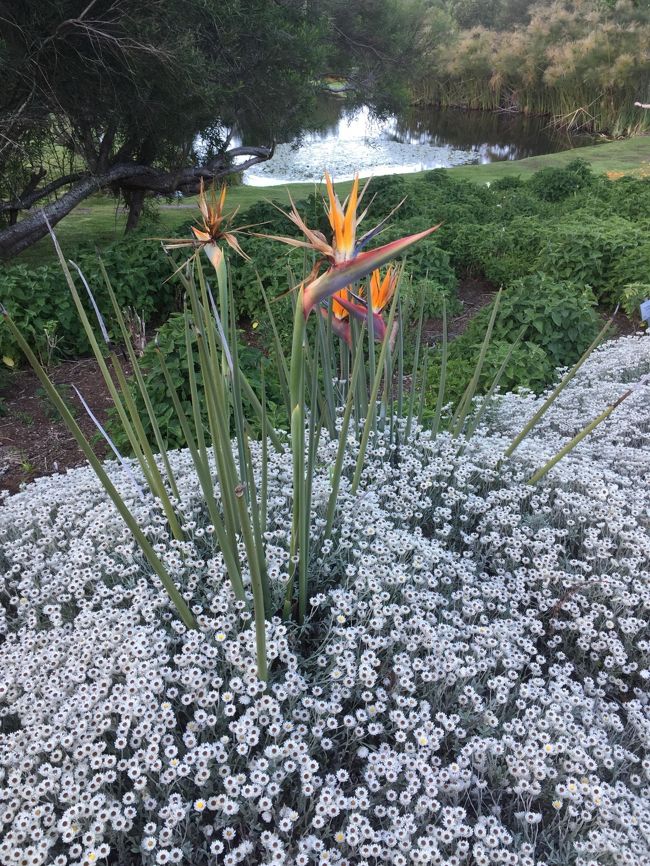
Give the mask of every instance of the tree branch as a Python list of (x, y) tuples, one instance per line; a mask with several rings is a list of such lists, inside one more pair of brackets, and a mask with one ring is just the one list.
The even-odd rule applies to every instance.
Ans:
[[(271, 159), (275, 146), (267, 147), (240, 147), (232, 148), (204, 165), (192, 166), (173, 172), (165, 172), (150, 166), (133, 163), (120, 163), (112, 166), (106, 172), (96, 175), (83, 174), (65, 176), (30, 194), (35, 202), (61, 186), (72, 183), (73, 187), (59, 199), (46, 205), (43, 209), (29, 215), (19, 222), (0, 231), (0, 258), (11, 258), (47, 234), (47, 228), (42, 214), (46, 215), (51, 225), (55, 225), (88, 196), (104, 188), (110, 187), (130, 191), (142, 190), (163, 194), (170, 194), (176, 191), (194, 193), (198, 191), (201, 180), (208, 181), (233, 173), (242, 171), (253, 165)], [(233, 164), (232, 160), (240, 156), (249, 156), (249, 159), (239, 164)]]
[[(78, 172), (61, 177), (38, 189), (29, 189), (29, 183), (27, 188), (12, 201), (0, 202), (0, 214), (12, 210), (28, 210), (37, 202), (51, 194), (62, 187), (75, 182), (86, 176), (86, 173)], [(45, 175), (41, 175), (39, 179), (40, 180)]]

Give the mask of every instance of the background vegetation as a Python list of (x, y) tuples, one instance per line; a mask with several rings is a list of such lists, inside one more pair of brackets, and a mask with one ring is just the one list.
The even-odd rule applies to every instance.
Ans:
[[(504, 293), (479, 387), (487, 388), (505, 361), (500, 387), (507, 389), (523, 386), (539, 392), (553, 379), (555, 369), (573, 364), (601, 327), (603, 318), (618, 302), (638, 322), (638, 303), (650, 294), (647, 241), (650, 224), (650, 179), (630, 177), (613, 180), (593, 172), (582, 159), (571, 159), (566, 165), (549, 166), (526, 179), (511, 173), (483, 186), (447, 170), (428, 171), (417, 178), (396, 176), (374, 179), (370, 188), (374, 193), (367, 217), (368, 226), (388, 215), (396, 201), (407, 198), (377, 242), (381, 243), (442, 221), (441, 228), (412, 251), (406, 262), (402, 299), (412, 324), (422, 302), (424, 322), (429, 320), (419, 375), (428, 377), (430, 386), (423, 412), (433, 411), (437, 397), (443, 300), (450, 318), (460, 310), (458, 283), (468, 277), (482, 280), (487, 289), (503, 287)], [(183, 306), (175, 281), (168, 278), (177, 265), (147, 236), (135, 235), (129, 240), (107, 246), (102, 254), (121, 306), (143, 311), (150, 328), (160, 324), (159, 339), (183, 401), (189, 401), (183, 331), (172, 314)], [(252, 262), (230, 254), (229, 266), (239, 322), (246, 327), (249, 346), (241, 356), (249, 377), (259, 384), (263, 365), (271, 405), (280, 399), (274, 361), (274, 341), (261, 288), (273, 299), (312, 265), (301, 253), (263, 238), (243, 235), (241, 241)], [(57, 262), (36, 268), (13, 266), (0, 275), (0, 297), (35, 346), (46, 354), (52, 320), (57, 318), (57, 357), (75, 357), (88, 351), (85, 338), (76, 325), (69, 291)], [(446, 398), (453, 403), (460, 397), (472, 374), (490, 313), (489, 307), (472, 321), (465, 332), (450, 343)], [(236, 216), (240, 226), (257, 225), (266, 233), (291, 234), (293, 226), (278, 209), (279, 202), (255, 202)], [(74, 256), (85, 272), (104, 312), (109, 308), (94, 249), (86, 248)], [(153, 396), (170, 446), (181, 442), (163, 388)], [(288, 350), (292, 317), (288, 298), (273, 303), (281, 341)], [(312, 226), (321, 210), (320, 196), (314, 193), (298, 202), (298, 208)], [(0, 355), (17, 361), (18, 354), (7, 328), (0, 325)], [(154, 384), (157, 374), (151, 351), (144, 358)], [(413, 350), (413, 323), (406, 346), (408, 361)], [(190, 227), (188, 221), (176, 230), (185, 237)]]
[(414, 89), (416, 97), (424, 103), (479, 109), (502, 109), (552, 115), (556, 124), (575, 130), (582, 129), (622, 136), (648, 127), (648, 115), (633, 104), (650, 102), (650, 57), (646, 49), (650, 38), (650, 5), (644, 0), (485, 0), (435, 0), (425, 12), (420, 44), (422, 62)]

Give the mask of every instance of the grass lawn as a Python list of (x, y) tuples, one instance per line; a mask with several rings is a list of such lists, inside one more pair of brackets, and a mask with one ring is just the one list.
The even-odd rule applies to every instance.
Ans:
[[(459, 166), (449, 170), (456, 175), (478, 183), (490, 182), (507, 175), (520, 175), (524, 177), (546, 167), (563, 165), (579, 156), (589, 161), (596, 172), (612, 172), (629, 174), (650, 175), (650, 136), (640, 136), (622, 141), (609, 142), (587, 147), (513, 161), (505, 161), (482, 165)], [(92, 241), (100, 248), (120, 238), (123, 234), (126, 215), (115, 207), (115, 199), (102, 195), (96, 195), (86, 200), (57, 225), (56, 232), (66, 251), (71, 252), (79, 243)], [(259, 199), (274, 199), (287, 202), (289, 194), (295, 199), (303, 198), (314, 188), (314, 184), (295, 183), (276, 187), (264, 187), (236, 186), (229, 192), (228, 207), (239, 206), (244, 209)], [(194, 198), (185, 198), (182, 204), (163, 204), (159, 210), (160, 225), (158, 231), (163, 236), (195, 217)], [(52, 261), (55, 257), (49, 239), (44, 239), (14, 259), (13, 263), (34, 266)], [(336, 185), (341, 195), (345, 195), (352, 184), (348, 182)], [(407, 175), (408, 180), (416, 180), (421, 174)]]

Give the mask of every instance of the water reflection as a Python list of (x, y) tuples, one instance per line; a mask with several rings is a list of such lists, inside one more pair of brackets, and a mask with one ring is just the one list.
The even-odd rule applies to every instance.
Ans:
[(367, 107), (349, 108), (343, 100), (323, 98), (317, 122), (294, 141), (278, 144), (273, 159), (246, 172), (243, 181), (253, 185), (270, 185), (291, 181), (320, 181), (325, 167), (338, 179), (350, 178), (357, 168), (362, 176), (412, 172), (457, 165), (511, 160), (568, 149), (593, 142), (588, 138), (571, 139), (552, 130), (544, 118), (529, 118), (514, 114), (412, 108), (401, 114), (378, 119), (372, 116)]

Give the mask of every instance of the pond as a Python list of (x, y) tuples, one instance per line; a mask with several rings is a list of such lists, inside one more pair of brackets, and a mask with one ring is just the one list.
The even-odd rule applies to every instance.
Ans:
[(305, 130), (298, 140), (278, 144), (271, 160), (253, 167), (244, 173), (244, 183), (255, 186), (270, 186), (290, 182), (321, 181), (325, 167), (338, 180), (351, 179), (356, 170), (364, 177), (386, 174), (416, 172), (429, 169), (516, 159), (563, 150), (594, 142), (589, 137), (571, 138), (550, 128), (547, 119), (506, 113), (455, 110), (415, 109), (381, 119), (373, 118), (367, 106), (351, 108), (340, 98), (324, 96), (320, 108), (322, 122), (318, 129)]

